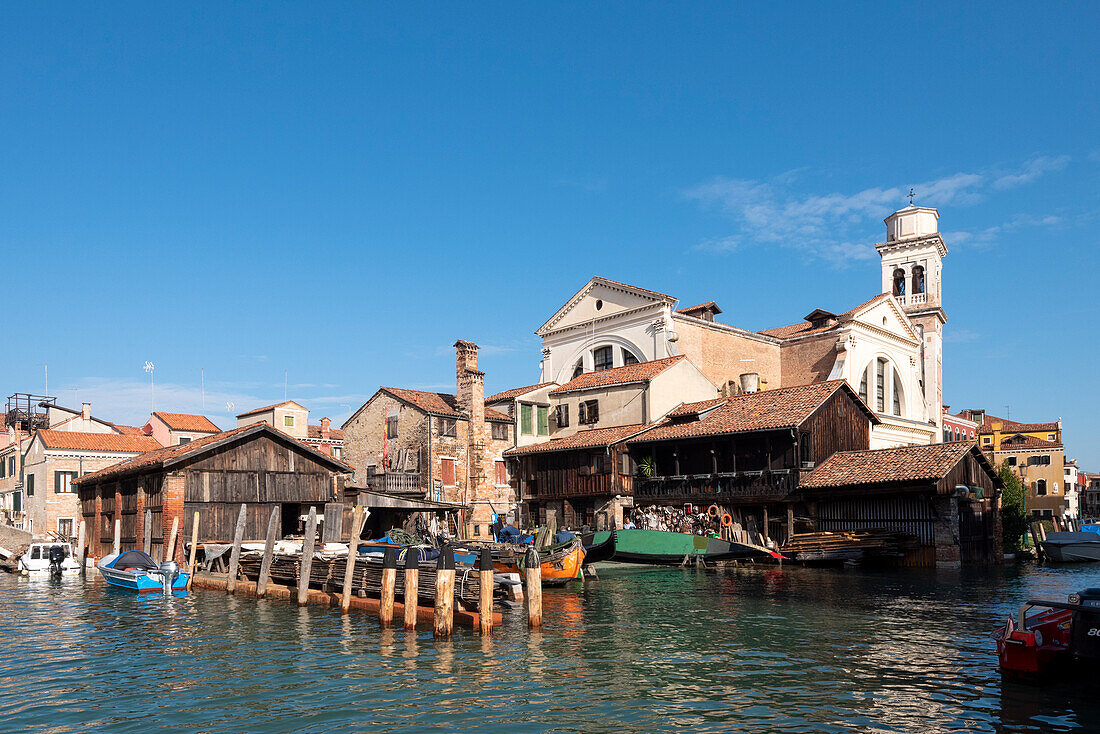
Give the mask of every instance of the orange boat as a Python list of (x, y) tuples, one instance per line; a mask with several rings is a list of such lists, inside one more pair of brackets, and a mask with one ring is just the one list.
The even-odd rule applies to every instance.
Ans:
[[(544, 586), (562, 585), (573, 579), (580, 578), (585, 552), (579, 537), (563, 543), (543, 550), (540, 554), (541, 577)], [(509, 556), (494, 558), (494, 570), (504, 573), (521, 573), (525, 570), (524, 561), (525, 555), (518, 551)]]

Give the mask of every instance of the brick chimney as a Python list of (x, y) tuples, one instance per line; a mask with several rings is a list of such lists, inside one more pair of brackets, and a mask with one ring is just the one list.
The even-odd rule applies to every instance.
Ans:
[(456, 353), (456, 397), (459, 410), (466, 413), (469, 418), (468, 449), (469, 492), (466, 502), (477, 501), (489, 485), (485, 470), (486, 430), (484, 396), (484, 373), (477, 369), (477, 358), (478, 346), (472, 342), (460, 340), (455, 343)]
[(89, 420), (91, 417), (91, 411), (90, 413), (91, 405), (89, 402), (83, 402), (82, 404), (81, 415), (84, 420)]
[(322, 417), (320, 421), (321, 431), (321, 437), (327, 441), (330, 437), (330, 418), (326, 417)]

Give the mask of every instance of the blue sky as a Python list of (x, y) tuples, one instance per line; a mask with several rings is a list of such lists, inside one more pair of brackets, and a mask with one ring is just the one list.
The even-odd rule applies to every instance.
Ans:
[(63, 404), (91, 400), (95, 413), (120, 422), (142, 422), (149, 408), (145, 360), (156, 363), (157, 409), (199, 411), (202, 367), (208, 414), (223, 426), (245, 408), (282, 399), (285, 369), (289, 396), (340, 422), (381, 384), (452, 390), (454, 339), (478, 341), (489, 391), (536, 381), (539, 349), (533, 330), (593, 274), (675, 294), (684, 304), (716, 299), (726, 322), (757, 330), (796, 321), (817, 306), (842, 311), (879, 291), (873, 243), (884, 238), (883, 220), (915, 187), (919, 204), (938, 207), (950, 253), (945, 263), (945, 401), (1026, 420), (1064, 419), (1068, 452), (1100, 472), (1096, 276), (1100, 142), (1095, 52), (1100, 15), (1097, 4), (1000, 3), (987, 12), (968, 4), (562, 4), (117, 5), (8, 6), (2, 25), (0, 214), (7, 315), (2, 390), (40, 392), (47, 363), (50, 390)]

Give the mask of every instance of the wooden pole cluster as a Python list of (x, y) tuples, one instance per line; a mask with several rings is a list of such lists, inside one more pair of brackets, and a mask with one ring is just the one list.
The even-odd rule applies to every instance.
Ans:
[(357, 505), (353, 511), (352, 529), (349, 538), (348, 556), (345, 571), (341, 600), (341, 610), (345, 615), (350, 610), (351, 596), (355, 565), (358, 554), (358, 543), (366, 518), (365, 508)]
[(446, 545), (441, 549), (437, 564), (435, 588), (434, 623), (433, 635), (437, 638), (446, 638), (451, 636), (453, 627), (453, 614), (455, 571), (455, 565), (454, 552), (450, 545)]
[(403, 603), (404, 609), (404, 630), (411, 631), (416, 629), (418, 597), (419, 565), (419, 550), (415, 548), (406, 548)]
[(233, 594), (236, 589), (242, 542), (245, 529), (247, 508), (246, 504), (242, 503), (238, 514), (238, 518), (235, 526), (233, 542), (231, 553), (227, 584), (227, 594)]
[(274, 506), (270, 515), (266, 533), (264, 554), (259, 575), (257, 581), (257, 598), (263, 598), (266, 593), (273, 557), (280, 512), (280, 506)]
[(489, 547), (482, 547), (479, 557), (478, 564), (480, 578), (479, 621), (480, 634), (488, 636), (492, 634), (493, 626), (493, 569), (491, 553)]
[(315, 507), (310, 507), (302, 550), (302, 558), (297, 600), (298, 606), (303, 606), (307, 603), (311, 568), (313, 559), (317, 525), (317, 513)]
[(393, 625), (394, 603), (397, 567), (397, 553), (393, 547), (387, 547), (384, 552), (380, 602), (379, 618), (382, 627), (387, 628)]
[(537, 550), (532, 546), (527, 548), (525, 556), (525, 572), (528, 619), (529, 627), (533, 629), (541, 628), (542, 624), (541, 564)]

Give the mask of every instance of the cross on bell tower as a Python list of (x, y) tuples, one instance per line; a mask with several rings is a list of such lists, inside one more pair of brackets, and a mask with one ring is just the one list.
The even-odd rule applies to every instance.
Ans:
[(915, 189), (911, 188), (908, 194), (909, 202), (909, 203), (912, 207), (913, 203), (913, 200), (915, 195), (914, 190)]

